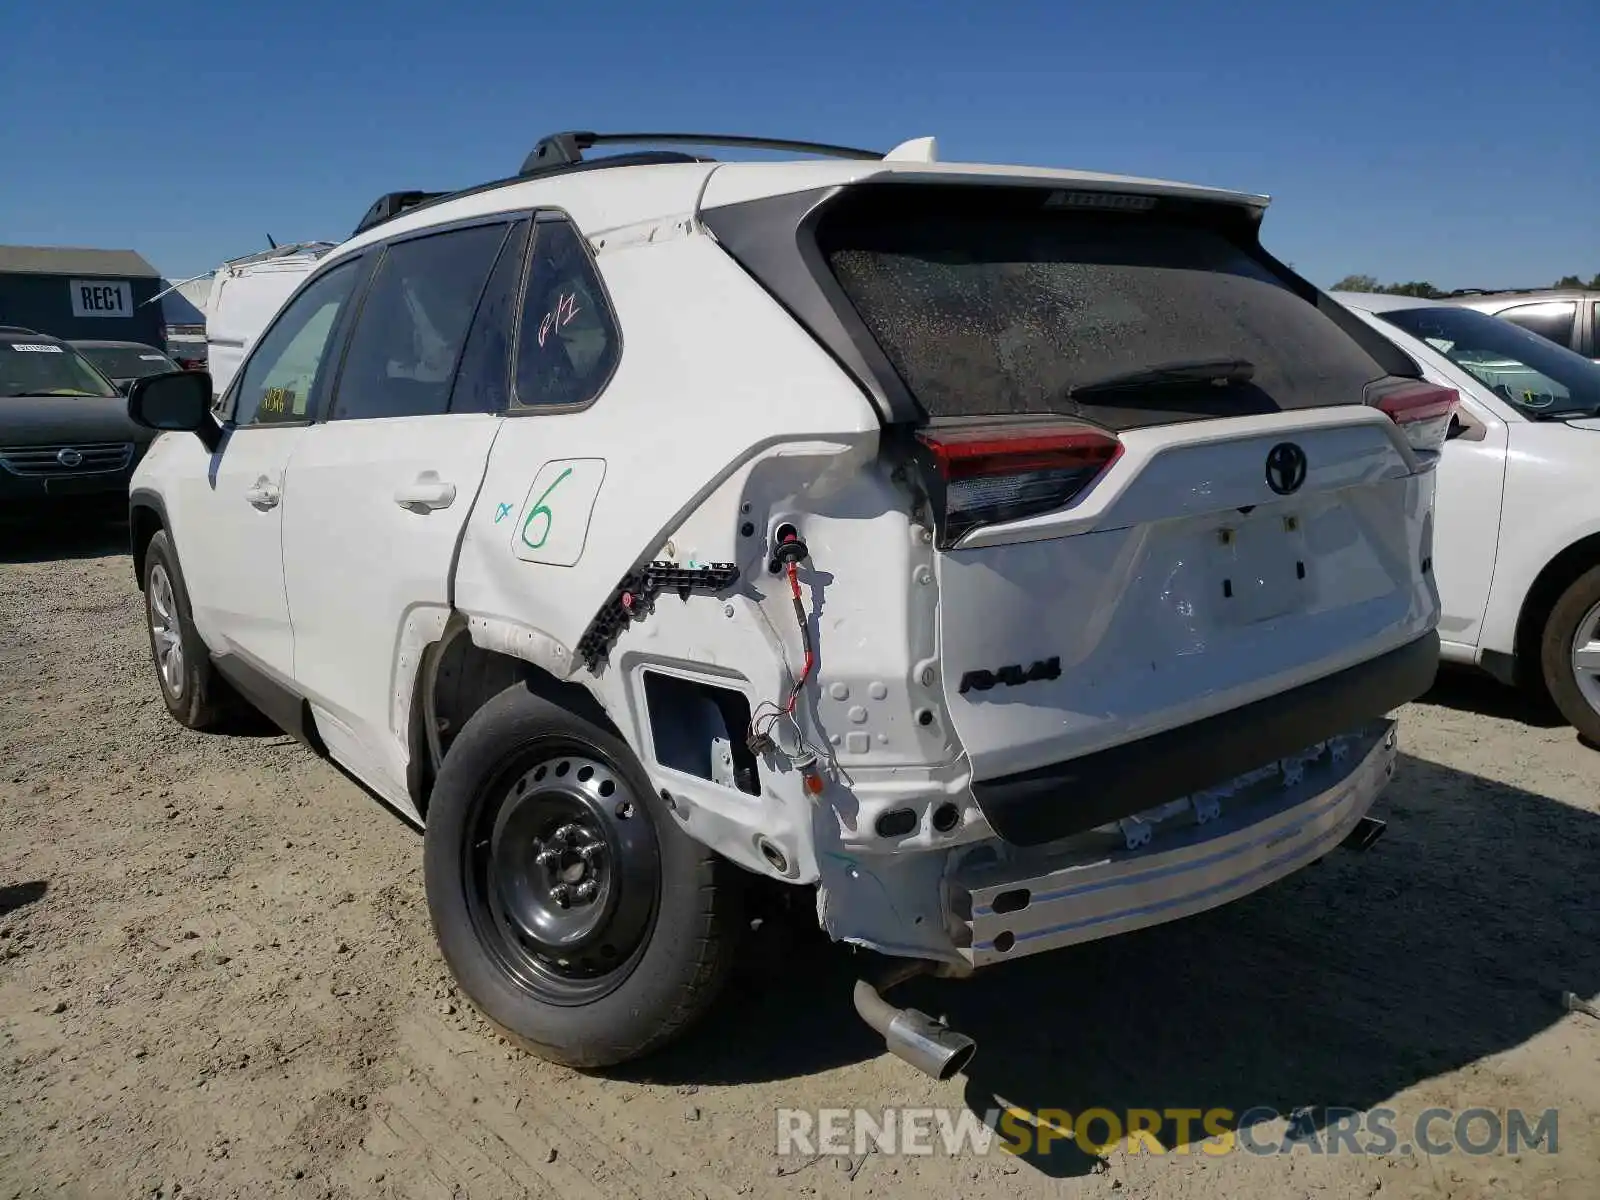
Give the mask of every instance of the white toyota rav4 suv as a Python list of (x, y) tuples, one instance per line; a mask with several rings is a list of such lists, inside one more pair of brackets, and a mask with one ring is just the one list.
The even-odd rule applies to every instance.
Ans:
[[(1439, 605), (1430, 567), (1434, 468), (1455, 401), (1385, 339), (1262, 250), (1263, 197), (1180, 184), (1028, 167), (938, 164), (929, 138), (883, 153), (699, 136), (560, 134), (541, 142), (519, 175), (382, 216), (322, 258), (260, 336), (215, 407), (203, 372), (141, 380), (127, 402), (134, 418), (162, 431), (131, 484), (134, 553), (162, 695), (183, 725), (210, 727), (242, 696), (423, 827), (427, 898), (443, 954), (467, 996), (533, 1052), (582, 1067), (617, 1063), (661, 1045), (707, 1006), (738, 943), (741, 896), (754, 876), (809, 889), (828, 935), (899, 959), (889, 978), (925, 969), (948, 975), (1169, 920), (1236, 899), (1382, 827), (1365, 814), (1394, 769), (1394, 710), (1435, 677)], [(921, 1013), (892, 1007), (863, 979), (855, 1003), (898, 1055), (940, 1078), (962, 1068), (974, 1044)], [(606, 141), (775, 146), (814, 157), (722, 163), (671, 149), (582, 157)]]

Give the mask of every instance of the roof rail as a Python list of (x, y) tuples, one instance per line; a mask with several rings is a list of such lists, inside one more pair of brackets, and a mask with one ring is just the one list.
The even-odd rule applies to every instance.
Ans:
[(519, 176), (553, 168), (568, 167), (582, 162), (582, 152), (600, 144), (719, 146), (760, 149), (784, 150), (850, 159), (883, 160), (883, 152), (816, 142), (736, 135), (681, 133), (619, 133), (607, 134), (571, 131), (553, 134), (540, 139), (521, 167)]
[(1532, 294), (1553, 291), (1576, 290), (1569, 288), (1559, 288), (1552, 286), (1537, 286), (1533, 287), (1467, 288), (1456, 289), (1445, 293), (1446, 298), (1479, 295)]
[[(610, 167), (713, 161), (682, 152), (645, 150), (585, 160), (582, 152), (598, 145), (681, 145), (699, 147), (721, 146), (792, 151), (841, 158), (881, 161), (886, 155), (878, 151), (805, 141), (733, 135), (682, 133), (632, 133), (610, 134), (574, 131), (553, 134), (541, 139), (514, 176), (458, 190), (435, 192), (409, 191), (386, 193), (373, 203), (350, 236), (356, 236), (407, 211), (444, 200), (497, 188), (535, 176)], [(917, 156), (932, 155), (931, 139), (928, 147), (914, 147)]]
[(451, 194), (450, 192), (429, 192), (410, 190), (387, 193), (381, 196), (370, 206), (350, 236), (355, 236), (410, 209)]

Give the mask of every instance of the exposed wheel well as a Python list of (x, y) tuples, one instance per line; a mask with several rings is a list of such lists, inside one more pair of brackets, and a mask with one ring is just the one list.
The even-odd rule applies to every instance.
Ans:
[(1540, 642), (1546, 622), (1555, 603), (1571, 583), (1600, 561), (1600, 534), (1592, 534), (1569, 546), (1549, 562), (1538, 575), (1525, 598), (1519, 615), (1516, 636), (1515, 681), (1521, 687), (1544, 690), (1540, 662)]
[(598, 700), (584, 686), (559, 679), (531, 663), (509, 655), (483, 649), (474, 644), (464, 626), (454, 625), (424, 659), (415, 695), (412, 761), (421, 768), (412, 775), (413, 798), (424, 818), (434, 776), (455, 735), (487, 701), (514, 684), (524, 684), (538, 696), (615, 734), (619, 733)]
[(143, 590), (145, 556), (149, 542), (163, 526), (160, 514), (153, 508), (146, 505), (136, 505), (130, 509), (130, 539), (136, 586)]

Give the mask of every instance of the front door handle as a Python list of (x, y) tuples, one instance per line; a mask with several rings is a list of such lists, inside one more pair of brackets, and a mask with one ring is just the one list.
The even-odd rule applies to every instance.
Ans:
[(246, 500), (254, 507), (262, 511), (267, 511), (277, 506), (281, 498), (281, 493), (273, 483), (263, 476), (245, 493)]
[(457, 493), (456, 486), (452, 483), (441, 481), (435, 472), (423, 472), (411, 483), (398, 488), (394, 495), (395, 503), (409, 510), (423, 512), (447, 508), (453, 503)]

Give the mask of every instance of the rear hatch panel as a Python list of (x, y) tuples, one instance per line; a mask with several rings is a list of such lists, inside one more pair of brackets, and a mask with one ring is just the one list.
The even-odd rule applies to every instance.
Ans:
[[(1275, 417), (1280, 430), (1239, 432), (1232, 440), (1127, 449), (1080, 510), (1020, 523), (1026, 539), (952, 549), (937, 559), (946, 701), (978, 780), (1023, 771), (1161, 732), (1272, 695), (1395, 648), (1424, 634), (1436, 619), (1436, 599), (1423, 571), (1433, 476), (1413, 473), (1379, 414), (1352, 410), (1346, 423), (1307, 429)], [(1265, 460), (1285, 440), (1301, 448), (1310, 462), (1305, 483), (1291, 496), (1275, 496), (1265, 481)], [(969, 676), (1056, 660), (1059, 677), (973, 687)]]
[[(825, 195), (781, 197), (703, 215), (723, 244), (880, 401), (887, 454), (905, 469), (912, 511), (927, 511), (936, 536), (943, 685), (953, 727), (971, 760), (978, 797), (1030, 793), (1030, 812), (1055, 808), (1055, 819), (990, 821), (1003, 836), (1040, 840), (1080, 825), (1065, 812), (1098, 810), (1116, 778), (1056, 769), (1141, 742), (1192, 759), (1195, 769), (1173, 773), (1171, 786), (1206, 787), (1248, 768), (1249, 741), (1231, 733), (1227, 753), (1210, 754), (1204, 740), (1164, 740), (1281, 696), (1308, 720), (1273, 721), (1262, 761), (1304, 732), (1308, 744), (1340, 733), (1319, 718), (1359, 724), (1418, 694), (1432, 679), (1428, 645), (1439, 608), (1429, 568), (1434, 458), (1401, 425), (1395, 398), (1418, 374), (1408, 356), (1267, 254), (1258, 243), (1259, 207), (1069, 184), (870, 182)], [(1159, 771), (1140, 785), (1136, 810), (1164, 799)], [(1153, 369), (1163, 373), (1158, 385), (1102, 386)], [(1225, 375), (1194, 376), (1206, 363), (1234, 363)], [(1373, 683), (1347, 673), (1385, 660)]]

